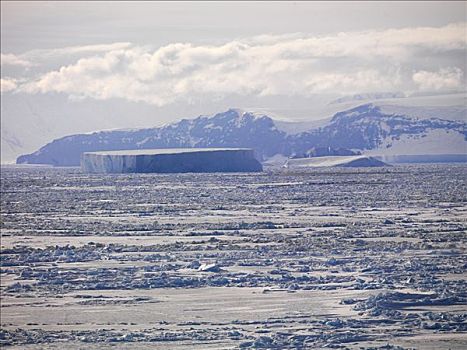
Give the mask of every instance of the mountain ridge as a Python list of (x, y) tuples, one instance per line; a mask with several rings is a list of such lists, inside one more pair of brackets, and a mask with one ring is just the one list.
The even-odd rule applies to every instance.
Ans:
[[(278, 128), (275, 121), (267, 115), (232, 109), (210, 116), (200, 116), (194, 119), (185, 119), (158, 127), (129, 130), (100, 131), (92, 133), (71, 135), (56, 139), (42, 147), (37, 151), (17, 158), (17, 164), (50, 164), (60, 166), (72, 166), (79, 165), (80, 156), (82, 152), (156, 148), (171, 148), (244, 147), (253, 148), (261, 161), (278, 154), (289, 156), (303, 155), (313, 147), (327, 147), (352, 149), (362, 151), (373, 151), (383, 145), (389, 149), (392, 141), (396, 142), (402, 137), (422, 137), (432, 130), (439, 130), (461, 136), (467, 146), (467, 122), (437, 118), (421, 119), (395, 114), (389, 114), (382, 112), (381, 108), (371, 103), (367, 103), (335, 114), (326, 125), (294, 134), (290, 134)], [(461, 153), (465, 150), (459, 148), (455, 153)]]

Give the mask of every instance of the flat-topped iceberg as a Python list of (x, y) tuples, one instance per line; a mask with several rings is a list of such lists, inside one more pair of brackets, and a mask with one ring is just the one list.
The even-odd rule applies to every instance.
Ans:
[(357, 155), (353, 156), (330, 156), (320, 157), (302, 158), (288, 159), (284, 166), (286, 168), (304, 168), (327, 167), (375, 167), (386, 166), (387, 164), (375, 158), (363, 155)]
[(182, 149), (155, 149), (133, 150), (86, 152), (81, 155), (81, 167), (83, 171), (93, 173), (175, 173), (198, 172), (258, 172), (262, 171), (262, 166), (256, 158), (252, 149), (244, 148), (186, 148)]

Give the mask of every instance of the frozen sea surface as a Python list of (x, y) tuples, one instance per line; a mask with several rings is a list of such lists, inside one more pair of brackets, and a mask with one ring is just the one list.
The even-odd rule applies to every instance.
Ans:
[(0, 345), (12, 349), (148, 349), (222, 349), (243, 348), (286, 349), (329, 348), (354, 349), (463, 349), (467, 348), (466, 239), (467, 218), (466, 165), (439, 164), (400, 166), (385, 168), (327, 169), (270, 171), (260, 174), (144, 174), (88, 175), (75, 168), (3, 167), (1, 173), (1, 318)]

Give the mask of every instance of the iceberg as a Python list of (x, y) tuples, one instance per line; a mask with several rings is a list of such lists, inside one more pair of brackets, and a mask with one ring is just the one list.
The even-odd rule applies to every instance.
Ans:
[(358, 155), (354, 156), (328, 156), (320, 157), (302, 158), (288, 159), (283, 167), (292, 169), (303, 168), (330, 167), (374, 167), (387, 166), (389, 165), (375, 158), (363, 155)]
[(83, 153), (81, 157), (81, 168), (84, 172), (93, 173), (184, 173), (191, 172), (195, 173), (200, 172), (262, 172), (262, 165), (255, 157), (253, 149), (243, 148), (200, 148), (186, 149), (157, 149), (135, 150), (88, 152)]

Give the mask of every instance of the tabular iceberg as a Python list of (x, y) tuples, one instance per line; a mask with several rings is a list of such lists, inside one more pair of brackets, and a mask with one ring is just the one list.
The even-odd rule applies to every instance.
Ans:
[(292, 169), (303, 168), (331, 167), (374, 167), (387, 166), (389, 165), (375, 158), (362, 155), (357, 155), (353, 156), (328, 156), (320, 157), (302, 158), (290, 159), (284, 164), (284, 168), (288, 168)]
[(175, 173), (198, 172), (258, 172), (262, 171), (261, 163), (255, 158), (253, 149), (241, 148), (206, 148), (190, 149), (156, 149), (88, 152), (83, 153), (81, 157), (81, 167), (83, 171), (93, 173)]

